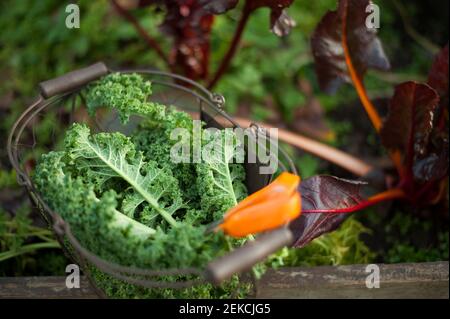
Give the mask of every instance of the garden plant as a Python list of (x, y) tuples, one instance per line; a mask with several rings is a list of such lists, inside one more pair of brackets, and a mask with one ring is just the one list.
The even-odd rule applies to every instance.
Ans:
[[(30, 27), (32, 17), (57, 11), (57, 1), (47, 0), (26, 8), (19, 4), (11, 5), (11, 17), (0, 16), (0, 27), (14, 29), (14, 17), (25, 17), (17, 35), (0, 35), (6, 47), (0, 50), (0, 62), (5, 61), (5, 74), (18, 79), (0, 87), (0, 113), (7, 116), (0, 130), (5, 140), (9, 129), (34, 91), (33, 84), (98, 60), (104, 60), (119, 66), (150, 66), (190, 78), (225, 97), (224, 109), (244, 128), (256, 122), (265, 128), (278, 127), (280, 143), (296, 164), (300, 177), (295, 186), (300, 198), (286, 197), (282, 202), (299, 208), (289, 227), (294, 237), (291, 247), (285, 247), (252, 268), (252, 275), (259, 279), (269, 268), (288, 266), (341, 265), (376, 261), (401, 262), (448, 260), (448, 113), (448, 32), (432, 40), (420, 35), (407, 19), (408, 6), (399, 1), (376, 1), (381, 9), (381, 28), (368, 27), (368, 9), (375, 4), (368, 0), (308, 1), (198, 0), (81, 1), (80, 5), (87, 13), (75, 44), (69, 31), (52, 31), (44, 41), (45, 52), (37, 53), (38, 44), (31, 41), (15, 59), (10, 53), (24, 44), (36, 30), (43, 32), (49, 25)], [(112, 72), (81, 89), (88, 115), (77, 110), (74, 117), (93, 119), (97, 112), (117, 112), (123, 125), (134, 115), (144, 119), (131, 134), (96, 132), (81, 122), (69, 125), (69, 114), (65, 109), (55, 115), (35, 119), (33, 133), (40, 136), (39, 160), (28, 160), (26, 165), (39, 193), (47, 204), (67, 221), (77, 238), (86, 248), (106, 260), (129, 266), (152, 269), (200, 267), (253, 239), (261, 230), (256, 227), (233, 232), (234, 226), (211, 229), (211, 225), (226, 217), (226, 212), (249, 209), (246, 204), (270, 199), (270, 190), (250, 195), (246, 187), (244, 165), (230, 162), (235, 150), (223, 145), (214, 162), (194, 163), (172, 163), (169, 152), (175, 141), (169, 137), (176, 127), (192, 130), (193, 120), (190, 114), (150, 100), (153, 84), (138, 74), (124, 74)], [(63, 274), (67, 261), (48, 227), (23, 200), (26, 196), (16, 183), (15, 170), (9, 170), (4, 160), (0, 172), (2, 203), (0, 214), (0, 274)], [(192, 297), (215, 298), (248, 296), (251, 288), (237, 276), (218, 287), (208, 283), (185, 289), (148, 289), (124, 283), (92, 267), (90, 271), (96, 285), (112, 297)], [(390, 38), (383, 31), (384, 22), (392, 29), (400, 22), (409, 36), (404, 49), (413, 57), (403, 61), (399, 41), (405, 37), (398, 29)], [(237, 138), (224, 129), (217, 134), (219, 140)], [(112, 35), (88, 32), (100, 26), (108, 28)], [(33, 72), (27, 69), (44, 56), (44, 63)], [(190, 278), (169, 276), (163, 281), (174, 282)], [(393, 16), (396, 11), (402, 22), (384, 15), (384, 8)]]

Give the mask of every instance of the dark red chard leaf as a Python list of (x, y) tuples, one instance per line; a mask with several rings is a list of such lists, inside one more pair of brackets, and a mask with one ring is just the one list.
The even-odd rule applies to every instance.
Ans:
[(166, 12), (165, 19), (161, 26), (161, 30), (165, 33), (173, 37), (174, 42), (169, 59), (170, 64), (179, 68), (177, 71), (194, 80), (207, 78), (210, 53), (210, 36), (214, 15), (224, 12), (236, 6), (238, 0), (215, 0), (211, 1), (203, 0), (145, 0), (139, 5), (157, 5), (163, 8)]
[[(391, 150), (397, 150), (401, 152), (408, 175), (416, 173), (415, 177), (422, 180), (427, 174), (426, 169), (420, 168), (425, 162), (419, 162), (428, 156), (429, 146), (429, 138), (433, 128), (433, 118), (435, 110), (439, 102), (439, 97), (435, 90), (428, 85), (414, 82), (406, 82), (397, 86), (393, 97), (390, 102), (389, 112), (380, 132), (382, 142), (385, 147)], [(414, 168), (413, 165), (419, 165)]]
[(248, 6), (246, 6), (246, 10), (253, 11), (259, 8), (264, 7), (269, 7), (271, 11), (270, 18), (270, 22), (271, 30), (278, 36), (284, 36), (290, 33), (291, 28), (295, 26), (295, 21), (291, 18), (288, 15), (284, 9), (288, 7), (292, 4), (294, 0), (248, 0)]
[(436, 57), (431, 67), (428, 79), (428, 84), (436, 90), (440, 97), (439, 108), (435, 111), (434, 125), (426, 155), (420, 157), (414, 164), (414, 176), (421, 181), (434, 181), (439, 180), (448, 174), (449, 156), (448, 117), (448, 110), (449, 94), (448, 90), (449, 80), (449, 49), (447, 44)]
[(346, 26), (346, 44), (349, 50), (353, 64), (358, 75), (362, 79), (368, 68), (373, 68), (383, 70), (389, 70), (390, 64), (385, 54), (381, 43), (377, 36), (377, 32), (375, 28), (366, 28), (366, 21), (367, 18), (366, 7), (373, 2), (367, 0), (340, 0), (337, 11), (329, 11), (321, 20), (313, 34), (311, 41), (312, 51), (315, 61), (315, 67), (321, 89), (328, 93), (335, 93), (344, 82), (351, 83), (351, 79), (347, 69), (342, 41), (342, 36), (343, 22)]
[[(302, 198), (302, 213), (299, 218), (292, 222), (290, 227), (293, 232), (296, 239), (293, 247), (304, 247), (314, 239), (324, 234), (332, 231), (338, 228), (341, 223), (347, 218), (349, 214), (341, 213), (332, 213), (333, 210), (352, 207), (361, 203), (363, 199), (360, 195), (360, 187), (366, 183), (355, 181), (351, 181), (331, 176), (315, 176), (301, 182), (299, 188)], [(326, 209), (330, 212), (315, 213), (312, 211), (321, 211)]]
[(433, 149), (424, 156), (417, 159), (413, 166), (413, 174), (416, 179), (421, 182), (432, 181), (436, 181), (441, 179), (448, 174), (449, 158), (449, 146), (448, 135), (442, 136), (436, 139), (435, 145), (433, 145)]
[(437, 109), (434, 123), (437, 130), (442, 131), (448, 131), (448, 119), (449, 93), (448, 89), (449, 83), (449, 49), (447, 44), (440, 52), (436, 57), (430, 70), (428, 80), (428, 84), (435, 89), (438, 93), (440, 97), (439, 109)]
[(430, 70), (428, 78), (428, 84), (432, 87), (437, 91), (441, 98), (441, 103), (446, 102), (446, 107), (448, 107), (448, 100), (449, 78), (449, 48), (448, 43), (440, 52), (436, 57)]
[(447, 127), (439, 125), (439, 121), (434, 121), (435, 124), (431, 133), (426, 152), (418, 157), (415, 161), (413, 167), (413, 175), (417, 181), (422, 182), (437, 181), (448, 175), (449, 157), (449, 145), (448, 126), (448, 122), (446, 123)]
[(280, 15), (275, 15), (271, 14), (271, 31), (276, 35), (279, 37), (287, 36), (290, 32), (292, 28), (296, 26), (296, 22), (287, 14), (286, 10), (283, 10)]

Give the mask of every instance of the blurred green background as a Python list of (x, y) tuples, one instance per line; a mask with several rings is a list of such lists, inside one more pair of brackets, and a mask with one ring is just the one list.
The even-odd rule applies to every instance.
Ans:
[[(107, 0), (79, 0), (81, 24), (79, 29), (65, 28), (66, 6), (71, 1), (49, 0), (2, 0), (0, 6), (0, 137), (3, 142), (0, 155), (0, 276), (64, 274), (66, 260), (45, 224), (32, 208), (24, 191), (19, 188), (6, 155), (6, 141), (9, 130), (14, 121), (37, 94), (37, 83), (101, 60), (111, 67), (148, 67), (165, 69), (165, 65), (154, 51), (149, 48), (130, 23), (120, 17)], [(318, 88), (309, 43), (310, 35), (325, 12), (336, 8), (336, 0), (296, 0), (287, 12), (298, 23), (288, 37), (278, 38), (269, 31), (269, 10), (265, 8), (254, 12), (244, 33), (240, 47), (228, 70), (213, 90), (225, 95), (227, 111), (233, 114), (267, 122), (316, 138), (368, 160), (382, 153), (377, 136), (373, 133), (355, 92), (347, 85), (334, 96), (323, 95)], [(361, 212), (347, 221), (338, 231), (315, 240), (310, 246), (298, 251), (287, 261), (287, 265), (309, 265), (366, 263), (372, 261), (392, 263), (448, 260), (448, 220), (430, 212), (416, 212), (396, 204)], [(377, 0), (381, 10), (381, 28), (378, 32), (393, 68), (389, 73), (370, 72), (366, 78), (368, 92), (381, 108), (392, 94), (394, 85), (407, 80), (425, 80), (435, 51), (448, 42), (448, 0), (423, 1)], [(239, 7), (215, 18), (211, 39), (211, 71), (216, 69), (228, 47), (239, 17)], [(286, 146), (304, 179), (318, 173), (331, 173), (343, 177), (353, 177), (347, 173), (310, 155)], [(141, 24), (160, 44), (165, 52), (170, 52), (172, 40), (157, 28), (164, 18), (164, 13), (147, 7), (132, 11)], [(35, 124), (37, 133), (44, 135), (59, 125), (54, 118), (45, 118)], [(311, 99), (319, 103), (319, 111), (311, 109)], [(304, 121), (311, 115), (313, 122)]]

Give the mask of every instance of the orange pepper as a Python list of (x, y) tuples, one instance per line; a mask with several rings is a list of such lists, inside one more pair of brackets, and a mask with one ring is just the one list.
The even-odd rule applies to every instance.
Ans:
[(267, 186), (247, 197), (236, 206), (229, 210), (225, 215), (223, 221), (217, 228), (222, 230), (227, 234), (234, 237), (245, 237), (245, 236), (276, 228), (286, 224), (300, 215), (301, 211), (301, 197), (297, 189), (300, 182), (300, 177), (291, 173), (283, 172), (280, 176)]

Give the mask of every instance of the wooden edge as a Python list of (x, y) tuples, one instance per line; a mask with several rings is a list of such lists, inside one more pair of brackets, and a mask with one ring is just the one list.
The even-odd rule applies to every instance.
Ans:
[(80, 279), (80, 288), (74, 288), (70, 289), (66, 287), (66, 278), (62, 276), (39, 276), (37, 277), (0, 277), (0, 299), (53, 299), (88, 299), (99, 298), (87, 279), (82, 275)]
[[(257, 298), (394, 298), (422, 298), (449, 299), (449, 262), (432, 262), (428, 263), (378, 264), (380, 271), (379, 275), (380, 283), (379, 288), (367, 288), (366, 281), (368, 275), (373, 274), (373, 270), (367, 269), (367, 265), (306, 267), (284, 268), (277, 270), (269, 270), (259, 282)], [(0, 298), (81, 298), (86, 299), (99, 298), (84, 276), (80, 281), (80, 288), (67, 289), (65, 283), (65, 277), (2, 277), (0, 281)]]
[(367, 277), (375, 272), (367, 265), (329, 266), (306, 268), (286, 268), (270, 271), (260, 281), (257, 297), (262, 298), (388, 298), (401, 298), (449, 298), (449, 262), (431, 262), (426, 263), (379, 264), (379, 288), (367, 288), (366, 283)]

